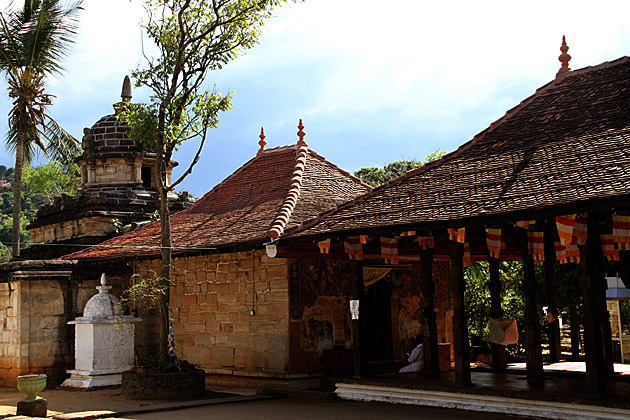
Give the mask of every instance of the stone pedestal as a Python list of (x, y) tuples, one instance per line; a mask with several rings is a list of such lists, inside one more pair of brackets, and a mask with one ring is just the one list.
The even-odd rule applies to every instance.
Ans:
[(66, 371), (72, 376), (64, 382), (63, 386), (86, 388), (117, 385), (121, 385), (121, 373), (130, 369), (134, 363), (134, 322), (140, 320), (129, 316), (122, 317), (112, 317), (105, 319), (78, 318), (68, 323), (76, 325), (75, 338), (75, 369)]
[(72, 376), (64, 382), (63, 386), (86, 388), (120, 385), (122, 380), (122, 372), (130, 370), (134, 363), (134, 323), (141, 320), (130, 316), (120, 316), (120, 304), (118, 299), (109, 293), (110, 286), (106, 286), (104, 274), (101, 280), (101, 286), (97, 287), (99, 293), (90, 299), (86, 305), (83, 316), (67, 323), (76, 325), (75, 336), (75, 369), (66, 371)]
[(21, 416), (38, 417), (45, 418), (47, 415), (47, 401), (39, 396), (37, 400), (31, 401), (19, 401), (17, 404), (17, 416)]

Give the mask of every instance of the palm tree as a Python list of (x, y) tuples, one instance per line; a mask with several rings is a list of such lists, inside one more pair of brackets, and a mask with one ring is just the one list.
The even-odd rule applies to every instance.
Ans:
[(47, 108), (51, 105), (53, 96), (44, 92), (46, 76), (59, 73), (63, 70), (60, 61), (66, 54), (76, 35), (78, 13), (81, 8), (81, 0), (68, 5), (63, 5), (60, 0), (24, 0), (23, 10), (10, 10), (5, 13), (0, 13), (0, 70), (7, 76), (9, 97), (13, 100), (13, 106), (9, 113), (9, 130), (7, 134), (7, 147), (15, 153), (13, 230), (12, 234), (14, 258), (19, 256), (22, 170), (23, 164), (29, 164), (37, 149), (42, 150), (45, 156), (67, 163), (79, 151), (79, 142), (56, 123), (47, 112)]

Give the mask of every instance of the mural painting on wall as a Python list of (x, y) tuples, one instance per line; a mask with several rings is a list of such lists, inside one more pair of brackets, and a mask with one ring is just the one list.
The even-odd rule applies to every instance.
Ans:
[(348, 303), (351, 289), (350, 267), (348, 261), (307, 259), (300, 262), (299, 276), (300, 298), (300, 308), (302, 324), (302, 341), (301, 346), (304, 351), (312, 351), (321, 352), (337, 347), (351, 348), (351, 323)]

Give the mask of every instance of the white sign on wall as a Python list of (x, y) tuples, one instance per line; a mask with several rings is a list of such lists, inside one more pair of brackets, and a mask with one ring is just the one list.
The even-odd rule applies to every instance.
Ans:
[(359, 300), (350, 300), (350, 311), (352, 315), (352, 319), (355, 320), (359, 319)]

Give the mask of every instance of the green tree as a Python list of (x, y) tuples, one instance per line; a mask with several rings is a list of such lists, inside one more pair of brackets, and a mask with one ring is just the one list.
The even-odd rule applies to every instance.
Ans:
[(80, 170), (76, 163), (71, 163), (65, 166), (57, 161), (50, 161), (35, 167), (25, 167), (23, 175), (23, 189), (28, 194), (39, 194), (44, 198), (46, 203), (52, 204), (55, 197), (63, 195), (74, 195), (77, 191), (81, 183)]
[[(53, 95), (45, 93), (45, 82), (47, 76), (60, 73), (62, 69), (60, 61), (65, 55), (76, 34), (77, 18), (81, 0), (66, 7), (58, 0), (25, 0), (22, 9), (8, 11), (0, 14), (0, 69), (8, 78), (8, 95), (13, 101), (13, 106), (9, 113), (9, 130), (7, 136), (7, 147), (14, 152), (16, 159), (14, 179), (14, 203), (19, 203), (22, 191), (22, 165), (31, 161), (36, 149), (42, 150), (45, 155), (67, 163), (79, 150), (79, 143), (52, 118), (47, 111), (52, 102)], [(19, 256), (20, 247), (20, 233), (21, 207), (15, 204), (13, 211), (13, 257)]]
[[(75, 194), (81, 181), (79, 168), (75, 163), (65, 166), (56, 161), (51, 161), (35, 167), (24, 167), (23, 186), (21, 197), (21, 204), (20, 243), (29, 242), (30, 236), (25, 227), (35, 219), (37, 212), (42, 205), (52, 202), (57, 195), (68, 194)], [(12, 176), (13, 168), (0, 167), (0, 173), (9, 174), (8, 184), (0, 184), (0, 243), (8, 243), (12, 242), (13, 222), (12, 214), (13, 210)], [(2, 262), (2, 249), (0, 245), (0, 262)]]
[[(146, 57), (145, 67), (132, 72), (138, 87), (143, 86), (150, 90), (151, 98), (148, 103), (124, 105), (122, 115), (131, 127), (131, 136), (156, 153), (154, 179), (157, 195), (161, 227), (161, 264), (160, 277), (165, 284), (169, 284), (171, 263), (171, 239), (168, 200), (168, 194), (190, 174), (200, 155), (209, 128), (215, 128), (219, 122), (217, 113), (231, 109), (230, 96), (223, 96), (214, 91), (204, 91), (203, 86), (209, 71), (220, 69), (236, 57), (239, 52), (251, 48), (257, 43), (266, 18), (270, 17), (271, 9), (288, 0), (144, 0), (144, 6), (147, 13), (147, 21), (144, 28), (159, 54), (155, 57)], [(196, 138), (199, 143), (197, 153), (184, 173), (169, 186), (167, 177), (168, 165), (176, 148), (184, 142)], [(167, 356), (169, 287), (163, 296), (160, 349), (162, 355)]]
[(442, 156), (447, 153), (446, 151), (436, 150), (433, 151), (426, 157), (424, 162), (413, 160), (403, 160), (390, 163), (384, 166), (383, 168), (371, 167), (362, 168), (355, 172), (354, 175), (369, 185), (376, 187), (384, 184), (402, 175), (411, 170), (419, 167), (431, 161), (439, 159)]

